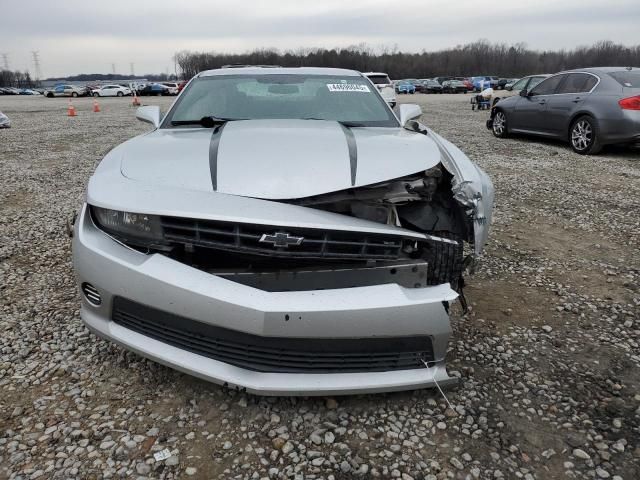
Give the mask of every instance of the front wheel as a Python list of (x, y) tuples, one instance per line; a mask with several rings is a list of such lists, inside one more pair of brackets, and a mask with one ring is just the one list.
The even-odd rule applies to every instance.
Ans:
[(93, 93), (93, 97), (99, 97), (99, 93), (98, 92), (94, 92), (96, 93)]
[(492, 126), (492, 131), (494, 135), (499, 138), (505, 138), (508, 136), (507, 123), (507, 119), (505, 114), (502, 110), (498, 110), (495, 115), (493, 119)]
[(123, 97), (123, 92), (119, 91), (117, 93), (118, 98), (119, 97)]
[(72, 95), (72, 97), (76, 98), (78, 97), (78, 93), (77, 92), (73, 92)]
[(583, 155), (590, 155), (597, 154), (602, 148), (598, 140), (597, 129), (594, 119), (588, 116), (583, 116), (576, 119), (571, 126), (569, 135), (572, 148), (576, 153)]

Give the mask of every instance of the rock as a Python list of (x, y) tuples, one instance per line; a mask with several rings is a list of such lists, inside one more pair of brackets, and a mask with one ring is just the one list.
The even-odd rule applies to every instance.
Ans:
[(273, 447), (279, 450), (285, 445), (286, 441), (286, 440), (280, 437), (277, 437), (272, 440)]
[(458, 459), (454, 457), (452, 457), (451, 459), (450, 457), (449, 463), (457, 469), (459, 470), (463, 470), (464, 468), (464, 466), (462, 462)]
[(166, 459), (165, 461), (165, 465), (170, 466), (175, 466), (179, 464), (179, 457), (175, 455), (172, 455), (172, 456)]
[(193, 467), (187, 467), (185, 470), (185, 474), (189, 476), (192, 476), (196, 474), (197, 472), (197, 468)]
[(333, 443), (335, 439), (335, 435), (331, 431), (327, 431), (324, 436), (324, 442), (327, 444), (331, 444)]
[(588, 460), (591, 458), (589, 454), (583, 450), (579, 448), (577, 448), (573, 450), (573, 456), (580, 459), (584, 460)]
[(232, 448), (233, 446), (233, 444), (229, 441), (225, 441), (223, 444), (222, 449), (224, 450), (228, 450)]
[(333, 398), (327, 398), (325, 402), (325, 404), (326, 408), (332, 410), (337, 408), (338, 406), (338, 402)]
[(543, 325), (541, 328), (544, 332), (549, 333), (551, 333), (553, 329), (551, 326), (547, 325)]

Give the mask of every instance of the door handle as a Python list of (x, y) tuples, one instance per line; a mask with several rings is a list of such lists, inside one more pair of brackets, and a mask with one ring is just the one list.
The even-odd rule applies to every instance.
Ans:
[(581, 97), (577, 97), (572, 101), (575, 103), (579, 103), (581, 101)]
[(543, 105), (546, 104), (546, 100), (543, 99), (539, 101), (539, 104)]

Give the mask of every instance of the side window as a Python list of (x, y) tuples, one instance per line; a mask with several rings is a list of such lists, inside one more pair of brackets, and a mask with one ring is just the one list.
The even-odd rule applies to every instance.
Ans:
[(584, 73), (573, 73), (568, 75), (566, 80), (557, 91), (558, 94), (564, 93), (568, 94), (577, 93), (584, 93), (589, 91), (596, 84), (597, 79), (591, 75)]
[(556, 93), (557, 88), (566, 75), (555, 75), (545, 80), (535, 87), (531, 92), (532, 95), (548, 95)]
[(525, 86), (529, 80), (529, 78), (523, 78), (514, 83), (512, 87), (512, 90), (522, 90)]
[(531, 77), (531, 78), (527, 87), (529, 91), (531, 90), (540, 83), (548, 77), (536, 76), (538, 77)]
[(586, 82), (583, 86), (583, 93), (590, 92), (592, 88), (593, 89), (598, 82), (598, 78), (592, 75), (588, 75), (589, 78), (588, 78)]

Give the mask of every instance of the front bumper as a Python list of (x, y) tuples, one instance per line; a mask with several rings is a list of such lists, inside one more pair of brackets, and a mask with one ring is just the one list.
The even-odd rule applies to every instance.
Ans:
[[(447, 376), (444, 361), (451, 328), (443, 303), (454, 300), (457, 295), (448, 285), (407, 289), (394, 284), (331, 290), (284, 292), (266, 292), (206, 273), (158, 254), (145, 255), (120, 244), (95, 227), (85, 205), (76, 222), (73, 249), (74, 266), (78, 285), (88, 282), (96, 288), (103, 300), (97, 307), (83, 297), (81, 311), (82, 320), (95, 333), (141, 355), (181, 371), (219, 384), (245, 389), (252, 393), (274, 395), (319, 395), (395, 391), (450, 384), (457, 381)], [(112, 320), (113, 301), (117, 297), (126, 298), (164, 312), (225, 329), (273, 339), (346, 339), (393, 338), (427, 335), (431, 338), (434, 362), (432, 367), (403, 370), (347, 373), (283, 373), (263, 372), (242, 368), (168, 344), (124, 327)]]

